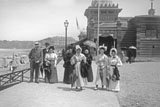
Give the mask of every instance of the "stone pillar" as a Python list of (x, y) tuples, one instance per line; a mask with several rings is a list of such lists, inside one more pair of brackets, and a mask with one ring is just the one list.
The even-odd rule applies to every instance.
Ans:
[(117, 21), (117, 52), (119, 56), (121, 53), (121, 49), (120, 45), (121, 41), (121, 22), (119, 21)]
[(121, 41), (121, 37), (119, 35), (117, 38), (117, 52), (119, 56), (121, 53), (121, 46), (120, 45)]
[(140, 35), (137, 31), (136, 37), (137, 36), (136, 44), (137, 43), (136, 45), (137, 47), (136, 53), (137, 57), (140, 56)]

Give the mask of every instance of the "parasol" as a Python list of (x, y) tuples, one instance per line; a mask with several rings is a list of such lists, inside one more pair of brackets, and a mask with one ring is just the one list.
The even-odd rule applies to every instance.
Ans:
[(134, 46), (130, 46), (129, 49), (136, 49), (134, 50), (138, 49)]
[(83, 44), (88, 46), (91, 47), (96, 48), (96, 43), (92, 41), (88, 40), (84, 42), (83, 43)]

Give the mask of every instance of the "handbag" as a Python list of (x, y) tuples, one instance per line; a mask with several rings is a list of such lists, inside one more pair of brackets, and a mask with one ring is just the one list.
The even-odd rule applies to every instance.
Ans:
[(112, 79), (116, 81), (116, 80), (120, 80), (120, 76), (119, 71), (117, 66), (116, 65), (114, 69), (113, 67), (113, 70)]
[(80, 69), (81, 75), (84, 79), (85, 78), (88, 76), (87, 66), (84, 62), (83, 59), (80, 64)]

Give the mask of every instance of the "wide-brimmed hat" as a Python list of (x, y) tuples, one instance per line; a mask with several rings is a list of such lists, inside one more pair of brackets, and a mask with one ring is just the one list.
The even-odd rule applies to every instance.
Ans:
[(110, 51), (110, 55), (112, 56), (111, 52), (112, 53), (114, 51), (116, 55), (117, 53), (117, 49), (116, 48), (112, 48)]
[(78, 45), (76, 45), (76, 50), (80, 49), (82, 52), (82, 48)]
[(34, 45), (39, 45), (39, 42), (35, 42)]
[(48, 48), (54, 50), (55, 49), (54, 46), (51, 46)]
[(101, 45), (103, 46), (99, 46), (99, 50), (102, 49), (105, 51), (107, 50), (107, 46)]

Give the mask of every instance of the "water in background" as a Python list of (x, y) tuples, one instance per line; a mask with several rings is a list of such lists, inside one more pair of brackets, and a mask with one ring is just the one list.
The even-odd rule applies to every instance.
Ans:
[(13, 57), (13, 55), (22, 56), (28, 56), (28, 54), (30, 50), (28, 49), (0, 49), (0, 67), (2, 67), (4, 63), (4, 59), (5, 57), (8, 64), (12, 59)]

